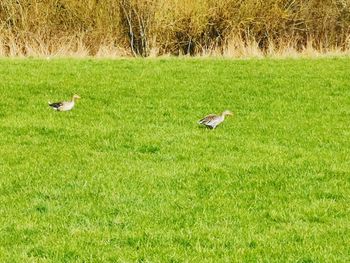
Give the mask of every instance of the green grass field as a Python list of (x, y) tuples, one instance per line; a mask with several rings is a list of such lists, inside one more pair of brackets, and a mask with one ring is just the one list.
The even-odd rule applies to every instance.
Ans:
[[(0, 262), (350, 262), (350, 58), (331, 58), (306, 60), (253, 60), (239, 61), (216, 59), (86, 60), (0, 60)], [(196, 121), (208, 113), (218, 113), (226, 109), (236, 113), (214, 131), (198, 127)], [(82, 98), (71, 112), (55, 112), (48, 107), (47, 102), (70, 98), (75, 92)]]

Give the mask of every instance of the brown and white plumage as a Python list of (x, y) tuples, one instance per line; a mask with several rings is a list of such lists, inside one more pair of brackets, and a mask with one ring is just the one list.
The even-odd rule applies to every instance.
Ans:
[(221, 115), (211, 114), (210, 114), (206, 116), (202, 119), (198, 121), (198, 123), (203, 125), (209, 128), (214, 129), (221, 123), (224, 121), (225, 117), (225, 116), (229, 115), (233, 115), (231, 111), (225, 110)]
[(71, 101), (65, 101), (57, 102), (53, 103), (49, 102), (49, 106), (55, 110), (60, 111), (68, 111), (72, 109), (73, 109), (74, 105), (75, 105), (75, 101), (76, 99), (80, 99), (80, 96), (74, 94)]

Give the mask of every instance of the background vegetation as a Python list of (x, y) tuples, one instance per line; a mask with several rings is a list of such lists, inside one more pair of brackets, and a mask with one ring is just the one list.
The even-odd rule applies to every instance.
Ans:
[[(0, 262), (301, 262), (349, 262), (350, 218), (350, 154), (350, 120), (349, 58), (305, 60), (238, 60), (205, 59), (67, 60), (0, 60), (0, 67), (0, 196)], [(213, 131), (198, 127), (196, 121), (206, 114), (231, 109), (236, 114)], [(83, 97), (71, 112), (56, 112), (48, 107), (47, 100), (68, 99), (74, 91)]]
[(0, 55), (18, 56), (43, 55), (120, 56), (124, 55), (145, 56), (152, 56), (168, 54), (213, 55), (237, 56), (279, 54), (301, 52), (308, 50), (314, 50), (318, 52), (345, 51), (350, 48), (350, 0), (190, 0), (86, 0), (82, 1), (70, 0), (1, 0), (0, 5)]

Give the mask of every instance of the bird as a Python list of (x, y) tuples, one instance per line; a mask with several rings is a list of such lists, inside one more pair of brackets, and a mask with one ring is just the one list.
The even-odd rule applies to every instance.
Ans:
[(72, 109), (73, 109), (74, 105), (75, 105), (75, 101), (76, 99), (80, 99), (80, 96), (75, 94), (73, 96), (71, 101), (65, 101), (57, 102), (53, 103), (49, 102), (49, 106), (55, 110), (60, 111), (68, 111)]
[(198, 124), (200, 124), (212, 129), (215, 129), (218, 125), (224, 121), (225, 117), (225, 116), (232, 115), (234, 114), (231, 111), (227, 110), (225, 110), (221, 115), (211, 114), (210, 114), (206, 116), (202, 119), (198, 121)]

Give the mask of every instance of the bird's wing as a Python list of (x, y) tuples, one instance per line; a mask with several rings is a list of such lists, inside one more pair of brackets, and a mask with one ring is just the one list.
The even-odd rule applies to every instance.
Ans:
[(214, 114), (210, 114), (206, 116), (202, 119), (197, 122), (200, 124), (205, 124), (210, 122), (214, 120), (214, 119), (218, 116)]
[(56, 102), (54, 103), (49, 103), (49, 106), (54, 108), (58, 108), (64, 105), (64, 102)]

